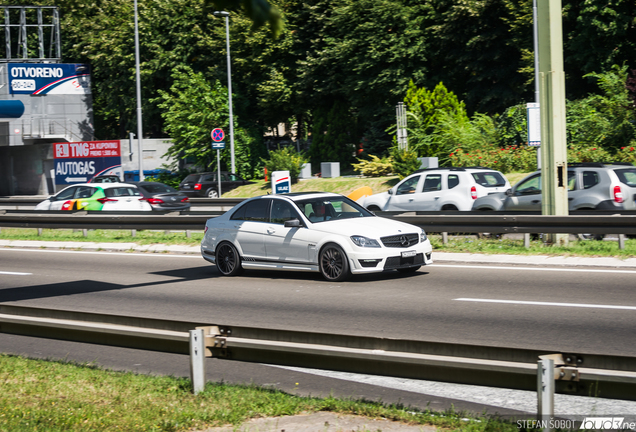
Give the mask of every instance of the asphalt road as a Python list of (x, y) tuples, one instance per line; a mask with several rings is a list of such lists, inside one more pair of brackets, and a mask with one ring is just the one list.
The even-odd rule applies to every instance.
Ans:
[[(312, 273), (252, 272), (236, 278), (221, 278), (213, 266), (193, 255), (141, 254), (5, 249), (0, 249), (0, 302), (80, 311), (207, 322), (217, 324), (275, 328), (537, 349), (567, 352), (636, 355), (633, 334), (636, 323), (635, 271), (625, 270), (523, 268), (452, 264), (429, 266), (410, 276), (393, 273), (356, 277), (345, 283), (331, 284)], [(250, 365), (209, 359), (208, 379), (266, 384), (299, 394), (330, 394), (396, 401), (417, 406), (448, 407), (452, 401), (442, 398), (423, 398), (410, 393), (357, 384), (259, 365)], [(96, 360), (105, 367), (188, 376), (188, 366), (181, 356), (162, 355), (149, 361), (150, 353), (5, 335), (0, 335), (0, 351), (55, 358), (66, 357), (82, 361)], [(455, 406), (480, 411), (482, 406), (455, 402)]]

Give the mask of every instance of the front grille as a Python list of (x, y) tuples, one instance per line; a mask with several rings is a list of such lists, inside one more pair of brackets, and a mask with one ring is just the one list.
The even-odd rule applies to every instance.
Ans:
[(381, 240), (385, 247), (405, 248), (419, 243), (419, 234), (412, 234), (405, 234), (382, 237)]
[(399, 257), (401, 256), (387, 257), (384, 268), (385, 270), (406, 267), (411, 267), (415, 265), (421, 265), (425, 263), (423, 253), (419, 253), (414, 256), (410, 257)]

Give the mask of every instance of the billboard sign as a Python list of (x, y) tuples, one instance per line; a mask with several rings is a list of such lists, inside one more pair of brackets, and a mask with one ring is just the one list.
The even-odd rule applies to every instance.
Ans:
[(271, 177), (272, 194), (291, 193), (291, 179), (289, 171), (273, 171)]
[(117, 139), (112, 141), (95, 141), (66, 143), (54, 143), (55, 181), (56, 185), (67, 185), (87, 182), (94, 177), (100, 175), (117, 175), (122, 178), (121, 156), (120, 141)]
[(39, 95), (48, 94), (83, 95), (91, 93), (90, 86), (90, 82), (89, 69), (88, 65), (78, 64), (65, 64), (23, 63), (8, 63), (9, 87), (10, 94), (20, 94)]

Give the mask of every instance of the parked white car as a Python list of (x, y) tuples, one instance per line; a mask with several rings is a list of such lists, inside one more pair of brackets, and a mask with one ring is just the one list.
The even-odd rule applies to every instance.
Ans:
[(77, 210), (100, 211), (151, 211), (152, 207), (140, 192), (138, 188), (134, 185), (122, 183), (88, 183), (69, 186), (58, 193), (39, 203), (34, 210), (59, 210), (70, 211)]
[(348, 198), (338, 194), (322, 192), (270, 195), (249, 199), (220, 216), (207, 220), (200, 250), (204, 259), (215, 264), (223, 276), (239, 275), (243, 269), (260, 269), (306, 271), (320, 272), (326, 280), (335, 282), (345, 280), (352, 274), (371, 273), (392, 270), (408, 273), (415, 272), (423, 265), (432, 264), (432, 247), (423, 229), (416, 226), (376, 216)]
[(510, 188), (510, 184), (501, 172), (486, 168), (475, 167), (471, 168), (433, 168), (416, 171), (386, 192), (361, 198), (357, 202), (369, 210), (374, 211), (437, 211), (446, 210), (471, 211), (474, 199), (494, 193), (503, 192)]

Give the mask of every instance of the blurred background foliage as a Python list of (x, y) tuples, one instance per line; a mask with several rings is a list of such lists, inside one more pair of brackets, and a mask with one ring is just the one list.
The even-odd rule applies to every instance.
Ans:
[[(139, 18), (144, 132), (151, 138), (173, 137), (176, 146), (173, 152), (192, 156), (200, 169), (207, 169), (213, 159), (208, 138), (210, 127), (228, 127), (225, 21), (212, 15), (215, 10), (229, 9), (233, 94), (237, 151), (237, 172), (247, 178), (260, 177), (267, 150), (264, 136), (274, 136), (279, 144), (301, 142), (315, 168), (322, 161), (341, 161), (343, 173), (358, 158), (389, 157), (395, 128), (395, 105), (402, 100), (407, 105), (410, 147), (419, 156), (438, 156), (443, 164), (464, 164), (478, 153), (496, 168), (504, 170), (527, 166), (499, 156), (512, 154), (530, 168), (532, 149), (526, 149), (525, 103), (534, 101), (534, 73), (532, 43), (532, 2), (528, 0), (432, 0), (425, 2), (414, 0), (139, 0)], [(636, 3), (632, 0), (563, 0), (564, 56), (568, 105), (568, 144), (578, 156), (594, 159), (602, 147), (605, 158), (629, 158), (627, 150), (635, 145), (636, 74), (628, 75), (636, 66)], [(98, 139), (123, 139), (136, 130), (135, 75), (133, 1), (33, 0), (34, 5), (57, 5), (61, 11), (63, 61), (91, 63), (96, 135)], [(294, 135), (277, 136), (278, 124), (290, 125)], [(5, 4), (21, 5), (20, 0), (5, 0)]]

